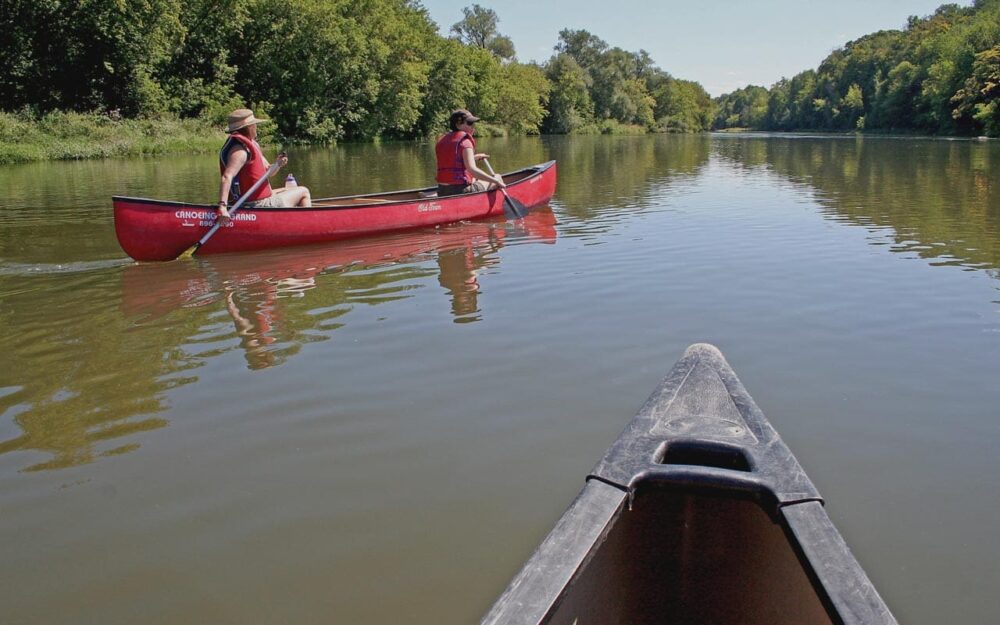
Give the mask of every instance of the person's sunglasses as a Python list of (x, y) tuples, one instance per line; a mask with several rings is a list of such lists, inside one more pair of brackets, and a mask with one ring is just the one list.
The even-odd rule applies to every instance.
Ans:
[(470, 121), (466, 120), (465, 123), (470, 126), (474, 126), (476, 122), (474, 121)]

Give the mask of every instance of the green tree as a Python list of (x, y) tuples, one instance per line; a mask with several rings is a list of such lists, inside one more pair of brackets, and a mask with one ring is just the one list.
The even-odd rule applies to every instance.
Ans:
[(768, 113), (769, 95), (768, 90), (760, 86), (751, 85), (720, 97), (716, 100), (718, 105), (714, 126), (718, 128), (730, 128), (734, 127), (747, 128), (759, 128), (763, 126)]
[(231, 48), (251, 18), (249, 0), (188, 0), (180, 17), (184, 35), (163, 69), (161, 83), (170, 110), (186, 117), (207, 115), (220, 123), (225, 113), (243, 103), (235, 91), (237, 67), (231, 63)]
[(972, 76), (966, 80), (965, 84), (951, 99), (956, 104), (953, 115), (956, 119), (967, 116), (979, 123), (987, 134), (993, 136), (1000, 136), (1000, 85), (1000, 44), (975, 55)]
[(571, 55), (563, 53), (553, 57), (546, 66), (545, 71), (551, 87), (548, 109), (543, 128), (546, 132), (563, 134), (572, 132), (593, 122), (593, 104), (589, 94), (590, 76)]
[(410, 136), (417, 127), (432, 60), (426, 55), (436, 37), (435, 28), (424, 10), (404, 0), (259, 0), (254, 8), (255, 19), (246, 25), (237, 58), (239, 91), (248, 101), (267, 103), (283, 134), (318, 141), (385, 136)]
[(536, 65), (525, 65), (513, 63), (504, 66), (500, 75), (500, 83), (495, 121), (518, 134), (537, 134), (544, 119), (551, 86), (542, 69)]
[(467, 47), (457, 40), (447, 39), (435, 43), (432, 54), (433, 60), (425, 86), (422, 109), (416, 128), (418, 134), (425, 136), (438, 134), (444, 131), (450, 111), (467, 105), (473, 98), (478, 88), (476, 82), (476, 73), (471, 66)]
[(856, 83), (852, 83), (849, 87), (847, 93), (841, 101), (841, 105), (839, 111), (842, 118), (842, 127), (847, 128), (856, 128), (859, 119), (864, 115), (864, 100), (861, 87)]
[[(968, 79), (973, 76), (976, 56), (1000, 43), (1000, 0), (977, 0), (970, 8), (946, 3), (928, 17), (910, 17), (904, 29), (879, 31), (847, 43), (827, 56), (817, 68), (777, 82), (769, 89), (766, 114), (756, 127), (781, 130), (802, 129), (848, 129), (860, 126), (877, 130), (910, 129), (932, 132), (977, 132), (989, 118), (987, 103), (979, 110), (969, 98)], [(720, 111), (716, 126), (731, 125), (742, 119), (739, 98), (728, 95), (719, 100)], [(953, 116), (956, 104), (966, 104)], [(964, 87), (963, 96), (956, 99), (956, 93)]]
[(463, 8), (463, 19), (453, 25), (451, 29), (465, 45), (476, 46), (488, 50), (501, 59), (509, 61), (515, 59), (515, 51), (513, 43), (510, 38), (499, 33), (498, 28), (499, 18), (493, 10), (485, 8), (477, 4)]
[(559, 32), (559, 40), (555, 47), (556, 53), (569, 55), (585, 70), (589, 72), (598, 65), (608, 48), (608, 44), (598, 37), (585, 30), (577, 30), (565, 29)]
[(549, 116), (544, 126), (547, 132), (570, 132), (596, 121), (606, 120), (653, 129), (690, 132), (708, 129), (714, 105), (700, 84), (676, 80), (667, 73), (656, 67), (647, 51), (630, 52), (617, 47), (611, 49), (604, 40), (585, 30), (560, 30), (555, 56), (548, 63), (546, 71), (552, 86)]
[(903, 60), (890, 70), (886, 81), (881, 90), (881, 97), (877, 100), (878, 116), (881, 126), (887, 128), (903, 128), (912, 127), (912, 111), (914, 98), (919, 92), (920, 87), (919, 78), (919, 68), (910, 61)]
[(815, 98), (817, 82), (817, 76), (815, 70), (807, 70), (793, 77), (790, 86), (792, 100), (791, 104), (793, 128), (799, 129), (819, 127), (818, 121), (813, 104)]
[(0, 54), (4, 78), (0, 78), (0, 95), (5, 109), (31, 106), (43, 111), (58, 108), (78, 110), (119, 110), (127, 116), (154, 113), (166, 107), (166, 98), (158, 79), (184, 34), (180, 19), (183, 4), (180, 0), (88, 0), (84, 2), (60, 2), (56, 0), (7, 0), (0, 12), (0, 29), (3, 33)]
[(698, 132), (710, 129), (716, 114), (716, 105), (698, 82), (679, 80), (665, 74), (654, 82), (653, 95), (656, 101), (654, 112), (659, 127), (664, 130), (674, 132)]
[(784, 78), (770, 88), (768, 97), (767, 110), (762, 128), (773, 130), (790, 130), (794, 128), (791, 105), (791, 82)]

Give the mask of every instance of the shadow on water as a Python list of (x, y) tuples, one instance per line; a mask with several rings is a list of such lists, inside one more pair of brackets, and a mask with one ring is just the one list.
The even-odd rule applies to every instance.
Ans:
[[(29, 266), (18, 277), (42, 282), (17, 294), (18, 306), (0, 312), (6, 325), (23, 329), (8, 347), (9, 369), (0, 379), (0, 416), (15, 423), (21, 432), (0, 442), (0, 454), (35, 451), (52, 457), (29, 465), (23, 471), (65, 468), (138, 449), (139, 443), (118, 444), (113, 441), (168, 425), (168, 420), (147, 416), (167, 410), (167, 391), (199, 380), (194, 372), (208, 360), (237, 348), (242, 352), (248, 369), (258, 370), (280, 365), (299, 352), (304, 344), (328, 339), (355, 306), (374, 306), (410, 297), (435, 277), (451, 302), (451, 313), (456, 324), (481, 320), (479, 273), (500, 263), (499, 251), (508, 244), (554, 243), (557, 235), (552, 209), (544, 207), (513, 223), (501, 219), (466, 223), (326, 245), (204, 257), (191, 262), (109, 265), (103, 272), (82, 270), (70, 290), (57, 279), (66, 272), (35, 271)], [(88, 319), (69, 322), (74, 310), (86, 308)], [(61, 299), (62, 306), (50, 306), (52, 298)], [(229, 323), (218, 324), (220, 311)]]
[(995, 142), (893, 138), (831, 138), (763, 136), (759, 137), (716, 136), (712, 150), (726, 161), (741, 168), (768, 170), (813, 193), (830, 219), (862, 226), (873, 232), (872, 245), (888, 245), (892, 251), (911, 254), (937, 265), (958, 265), (971, 270), (983, 270), (1000, 279), (1000, 186), (996, 182), (995, 169), (1000, 160), (1000, 146)]

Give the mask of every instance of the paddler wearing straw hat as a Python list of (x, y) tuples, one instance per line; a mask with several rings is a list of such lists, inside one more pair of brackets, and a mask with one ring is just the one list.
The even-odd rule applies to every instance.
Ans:
[[(257, 124), (270, 121), (256, 118), (250, 109), (238, 109), (229, 114), (227, 132), (229, 136), (220, 152), (220, 200), (218, 206), (219, 221), (224, 224), (231, 220), (227, 208), (241, 196), (243, 190), (250, 189), (256, 181), (265, 175), (270, 165), (256, 140)], [(266, 181), (247, 200), (244, 206), (252, 208), (283, 208), (311, 206), (311, 196), (307, 187), (297, 186), (274, 189)], [(278, 155), (279, 166), (284, 167), (288, 159), (283, 152)]]

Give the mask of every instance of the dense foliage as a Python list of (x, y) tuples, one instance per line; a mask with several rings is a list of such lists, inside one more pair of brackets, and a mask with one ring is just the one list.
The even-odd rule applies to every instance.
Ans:
[(698, 83), (677, 80), (655, 67), (645, 52), (633, 53), (613, 48), (585, 31), (562, 31), (557, 55), (543, 65), (517, 63), (512, 41), (498, 31), (500, 20), (494, 11), (472, 4), (445, 38), (418, 0), (4, 0), (0, 7), (0, 110), (17, 114), (22, 121), (62, 111), (107, 115), (111, 119), (200, 118), (220, 126), (228, 110), (245, 104), (274, 119), (280, 136), (309, 141), (422, 137), (442, 131), (449, 110), (464, 106), (490, 122), (484, 130), (502, 133), (614, 131), (622, 128), (700, 130), (710, 125), (712, 103)]
[(850, 42), (829, 55), (817, 68), (780, 81), (769, 88), (750, 86), (719, 97), (715, 128), (737, 127), (770, 130), (814, 129), (835, 131), (854, 130), (902, 131), (939, 134), (1000, 134), (1000, 0), (976, 0), (970, 8), (951, 4), (941, 6), (933, 15), (923, 18), (911, 17), (903, 30), (880, 31)]
[(1000, 135), (1000, 0), (977, 0), (969, 7), (947, 4), (925, 18), (911, 17), (904, 29), (877, 32), (847, 43), (818, 66), (769, 87), (749, 86), (712, 100), (699, 83), (678, 79), (655, 66), (648, 54), (615, 48), (587, 30), (561, 30), (552, 57), (542, 65), (518, 63), (512, 41), (499, 31), (500, 19), (494, 11), (473, 3), (449, 29), (453, 37), (444, 37), (417, 0), (8, 0), (0, 4), (0, 111), (17, 114), (17, 124), (62, 111), (129, 119), (196, 118), (219, 126), (230, 109), (246, 104), (274, 118), (280, 136), (314, 142), (354, 139), (423, 137), (442, 131), (448, 111), (465, 106), (489, 121), (483, 131), (500, 133), (695, 132), (711, 128), (747, 128), (769, 130), (863, 130)]
[(655, 66), (646, 51), (629, 52), (617, 47), (610, 48), (606, 42), (585, 30), (566, 30), (560, 32), (555, 56), (546, 64), (546, 73), (552, 86), (549, 104), (549, 114), (544, 123), (546, 132), (563, 133), (592, 129), (607, 132), (610, 124), (625, 124), (651, 130), (666, 130), (691, 132), (709, 129), (714, 113), (714, 103), (699, 83), (677, 79)]

